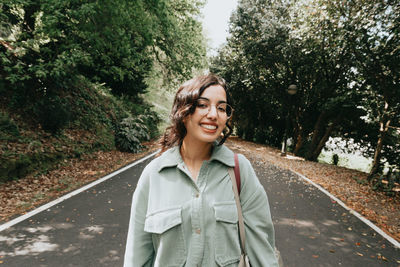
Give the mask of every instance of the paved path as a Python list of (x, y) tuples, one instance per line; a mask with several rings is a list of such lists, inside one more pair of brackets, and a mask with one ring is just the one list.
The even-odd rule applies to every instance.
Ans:
[[(142, 170), (149, 160), (147, 160), (90, 189), (68, 199), (28, 219), (0, 232), (0, 262), (5, 266), (110, 266), (122, 266), (129, 217), (131, 197), (138, 179)], [(400, 250), (396, 250), (393, 245), (378, 235), (364, 223), (336, 204), (314, 187), (305, 183), (293, 173), (279, 169), (271, 165), (253, 162), (257, 173), (268, 194), (276, 230), (277, 246), (280, 250), (286, 266), (400, 266)], [(383, 262), (382, 256), (388, 260)]]
[(297, 175), (287, 170), (283, 170), (267, 163), (253, 163), (254, 168), (267, 192), (269, 199), (276, 232), (276, 245), (281, 252), (285, 266), (362, 266), (400, 266), (400, 249), (396, 249), (393, 245), (372, 229), (315, 187), (305, 182)]

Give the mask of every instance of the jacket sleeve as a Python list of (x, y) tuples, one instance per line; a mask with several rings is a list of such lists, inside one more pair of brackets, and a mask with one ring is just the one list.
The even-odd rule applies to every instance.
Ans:
[(147, 166), (139, 179), (137, 187), (133, 195), (129, 225), (126, 247), (124, 261), (124, 267), (133, 267), (152, 266), (154, 251), (151, 234), (144, 231), (144, 226), (147, 210), (149, 186), (149, 166)]
[(258, 179), (249, 161), (243, 156), (239, 154), (239, 162), (241, 177), (241, 187), (240, 198), (245, 228), (246, 241), (245, 246), (248, 257), (252, 266), (278, 266), (277, 260), (274, 252), (275, 250), (275, 241), (274, 230), (270, 212), (269, 202), (265, 191)]

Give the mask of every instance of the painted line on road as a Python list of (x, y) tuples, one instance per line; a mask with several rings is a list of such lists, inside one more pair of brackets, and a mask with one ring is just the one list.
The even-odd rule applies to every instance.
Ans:
[(296, 174), (306, 181), (314, 186), (327, 195), (337, 203), (347, 210), (352, 214), (362, 221), (391, 243), (397, 248), (400, 248), (400, 243), (396, 240), (390, 236), (377, 226), (374, 224), (369, 220), (354, 210), (350, 208), (343, 202), (341, 200), (334, 196), (321, 186), (317, 184), (305, 176), (297, 172), (290, 169), (288, 169), (292, 172)]
[(50, 202), (39, 207), (29, 212), (10, 221), (0, 225), (0, 232), (10, 227), (31, 217), (45, 210), (49, 209), (49, 208), (82, 192), (87, 190), (92, 187), (101, 183), (126, 170), (154, 156), (154, 155), (160, 151), (158, 150), (151, 154), (132, 163), (120, 169), (101, 178), (91, 183), (86, 185), (63, 196)]

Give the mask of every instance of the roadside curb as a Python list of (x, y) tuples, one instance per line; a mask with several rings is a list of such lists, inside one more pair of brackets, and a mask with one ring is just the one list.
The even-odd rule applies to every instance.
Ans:
[(359, 219), (370, 227), (387, 240), (397, 249), (400, 249), (400, 243), (392, 237), (390, 236), (377, 226), (369, 220), (354, 210), (350, 208), (343, 202), (341, 200), (334, 196), (321, 186), (311, 180), (305, 176), (291, 169), (287, 169), (290, 171), (294, 173), (300, 177), (304, 180), (311, 184), (324, 193), (341, 206)]
[(152, 157), (160, 151), (158, 150), (154, 152), (123, 167), (109, 174), (90, 183), (82, 187), (68, 193), (64, 195), (33, 210), (27, 213), (0, 225), (0, 232), (1, 232), (29, 218), (62, 202), (70, 198), (95, 186), (130, 168)]

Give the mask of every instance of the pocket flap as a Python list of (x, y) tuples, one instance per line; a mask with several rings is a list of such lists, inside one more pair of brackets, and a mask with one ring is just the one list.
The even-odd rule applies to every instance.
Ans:
[(182, 222), (181, 212), (181, 208), (176, 208), (172, 209), (164, 210), (147, 215), (145, 222), (144, 231), (152, 233), (161, 234), (177, 225), (181, 224)]
[(229, 202), (225, 202), (215, 203), (214, 205), (215, 217), (217, 221), (220, 221), (230, 223), (237, 223), (238, 221), (238, 217), (236, 203), (231, 201)]

